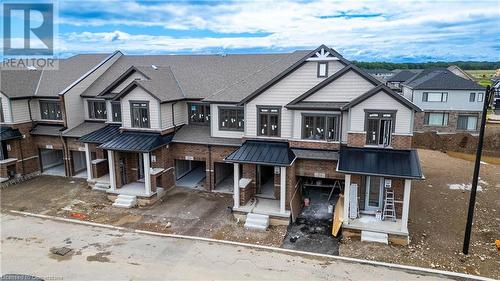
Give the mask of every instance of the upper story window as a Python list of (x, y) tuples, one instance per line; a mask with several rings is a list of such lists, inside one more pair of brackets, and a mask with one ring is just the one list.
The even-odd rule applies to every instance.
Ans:
[(448, 113), (438, 112), (426, 112), (424, 115), (424, 125), (435, 126), (447, 126), (448, 124)]
[(270, 107), (264, 106), (262, 107), (258, 107), (258, 132), (257, 132), (259, 136), (263, 136), (280, 137), (280, 119), (281, 107)]
[(484, 100), (484, 93), (478, 93), (477, 96), (477, 102), (483, 102)]
[(317, 71), (317, 77), (327, 77), (328, 75), (328, 62), (318, 62)]
[(130, 102), (131, 110), (131, 123), (132, 127), (137, 128), (150, 128), (149, 107), (149, 103), (147, 102)]
[(188, 105), (188, 110), (189, 122), (190, 124), (194, 124), (209, 125), (210, 121), (210, 105), (204, 104), (199, 104), (191, 103), (189, 104)]
[(88, 107), (89, 119), (99, 119), (104, 120), (107, 118), (107, 114), (105, 101), (99, 100), (89, 100), (88, 103)]
[(470, 93), (469, 98), (469, 102), (475, 102), (476, 97), (476, 93)]
[(447, 102), (448, 94), (447, 92), (424, 92), (422, 96), (422, 101), (425, 102)]
[(111, 102), (112, 112), (112, 122), (120, 122), (122, 121), (121, 116), (121, 104), (118, 100), (117, 102)]
[(244, 109), (240, 107), (219, 107), (219, 129), (221, 130), (240, 131), (244, 131)]
[(302, 139), (315, 140), (320, 140), (339, 141), (339, 128), (340, 120), (339, 116), (324, 115), (310, 114), (303, 114)]
[(62, 120), (62, 116), (60, 102), (58, 101), (41, 100), (40, 102), (39, 100), (41, 119), (44, 120)]
[(391, 136), (394, 129), (395, 121), (395, 112), (366, 112), (365, 128), (366, 132), (366, 145), (389, 146), (391, 143)]
[(460, 130), (476, 130), (477, 127), (478, 117), (477, 115), (460, 115), (458, 116), (457, 125), (457, 129)]

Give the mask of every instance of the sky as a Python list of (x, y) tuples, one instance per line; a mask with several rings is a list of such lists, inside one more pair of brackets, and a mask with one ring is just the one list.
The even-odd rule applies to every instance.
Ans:
[(178, 1), (121, 1), (93, 0), (68, 1), (60, 0), (58, 4), (56, 51), (62, 58), (80, 53), (111, 52), (119, 49), (126, 54), (168, 54), (185, 53), (212, 54), (289, 52), (295, 50), (313, 49), (322, 44), (333, 48), (350, 60), (405, 62), (473, 60), (500, 61), (500, 1), (355, 1)]

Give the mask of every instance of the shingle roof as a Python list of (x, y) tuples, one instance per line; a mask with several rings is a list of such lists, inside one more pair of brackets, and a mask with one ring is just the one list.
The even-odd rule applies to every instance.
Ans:
[[(131, 55), (123, 55), (98, 79), (88, 88), (84, 91), (83, 96), (96, 96), (103, 93), (109, 84), (116, 80), (132, 66), (148, 66), (154, 65), (160, 68), (169, 68), (176, 80), (186, 98), (191, 99), (201, 99), (207, 97), (229, 85), (262, 69), (274, 62), (281, 60), (299, 52), (294, 53), (268, 54), (249, 54), (219, 55), (143, 55), (139, 56)], [(281, 63), (288, 65), (289, 61), (283, 60)], [(266, 77), (270, 79), (273, 77)]]
[(65, 89), (87, 72), (108, 56), (108, 54), (81, 54), (69, 58), (56, 60), (57, 70), (46, 69), (34, 70), (2, 70), (0, 88), (3, 93), (10, 98), (24, 98), (33, 96), (48, 97), (57, 97), (59, 93)]
[(300, 110), (340, 110), (349, 103), (347, 102), (313, 102), (301, 101), (294, 104), (290, 104), (286, 105), (286, 108)]
[(73, 137), (78, 138), (88, 134), (106, 127), (106, 124), (102, 122), (84, 122), (71, 129), (64, 132), (63, 135), (65, 137)]
[(173, 134), (163, 135), (156, 133), (133, 132), (124, 132), (119, 135), (111, 140), (99, 146), (100, 148), (108, 150), (124, 151), (137, 152), (150, 152), (158, 148), (168, 144), (173, 139)]
[(476, 83), (467, 79), (465, 79), (456, 75), (447, 69), (426, 69), (409, 80), (404, 83), (406, 85), (414, 89), (423, 90), (483, 90), (485, 88)]
[(390, 82), (402, 82), (406, 81), (416, 75), (417, 73), (413, 71), (409, 70), (401, 70), (393, 76), (388, 79), (387, 81)]
[(285, 142), (259, 141), (255, 140), (248, 140), (239, 148), (226, 157), (224, 161), (239, 163), (248, 163), (268, 165), (279, 166), (288, 166), (292, 164), (296, 157), (292, 150), (289, 148), (289, 144)]
[(53, 125), (37, 124), (30, 132), (31, 135), (35, 135), (54, 136), (59, 136), (61, 132), (61, 131), (64, 127), (61, 125)]
[(349, 102), (349, 103), (342, 107), (342, 111), (348, 108), (350, 108), (358, 104), (376, 94), (380, 92), (384, 92), (397, 101), (409, 108), (413, 110), (418, 112), (422, 111), (422, 109), (401, 95), (396, 93), (390, 89), (390, 88), (385, 85), (381, 84), (381, 85), (371, 89), (363, 94), (355, 98)]
[(375, 148), (341, 147), (339, 161), (337, 171), (344, 173), (383, 176), (412, 179), (424, 179), (419, 162), (417, 150), (402, 150)]
[(109, 125), (80, 137), (79, 141), (86, 143), (96, 143), (101, 144), (109, 141), (116, 137), (120, 134), (120, 125), (116, 124), (109, 124)]
[(340, 154), (336, 151), (332, 151), (316, 149), (304, 149), (292, 148), (292, 150), (298, 159), (302, 159), (323, 160), (329, 160), (334, 161), (338, 160)]
[(22, 138), (22, 135), (18, 129), (14, 129), (10, 127), (4, 126), (0, 126), (0, 140), (4, 141), (9, 140)]
[(232, 138), (210, 137), (210, 127), (201, 125), (185, 125), (177, 131), (173, 139), (173, 142), (182, 143), (201, 144), (218, 145), (237, 146), (241, 146), (241, 139), (237, 138)]

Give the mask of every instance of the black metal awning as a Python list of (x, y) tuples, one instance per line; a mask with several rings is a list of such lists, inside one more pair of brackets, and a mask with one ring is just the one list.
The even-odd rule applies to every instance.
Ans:
[(266, 141), (248, 140), (239, 148), (225, 158), (226, 162), (258, 164), (264, 165), (283, 166), (290, 166), (296, 158), (296, 156), (290, 148), (287, 142), (278, 142)]
[(95, 143), (100, 144), (105, 143), (113, 139), (119, 135), (120, 135), (120, 125), (111, 124), (113, 125), (108, 125), (102, 128), (90, 133), (85, 135), (80, 138), (79, 137), (79, 141), (86, 143)]
[(154, 150), (170, 143), (173, 137), (173, 134), (163, 135), (156, 133), (134, 132), (123, 132), (118, 136), (107, 142), (99, 146), (99, 148), (118, 151), (139, 152), (145, 153), (150, 152)]
[(22, 135), (18, 129), (14, 129), (10, 127), (1, 126), (0, 129), (0, 140), (3, 141), (9, 140), (22, 138)]
[(400, 150), (377, 148), (367, 148), (345, 147), (341, 147), (337, 171), (343, 173), (393, 177), (409, 179), (424, 179), (419, 161), (418, 155), (416, 150)]

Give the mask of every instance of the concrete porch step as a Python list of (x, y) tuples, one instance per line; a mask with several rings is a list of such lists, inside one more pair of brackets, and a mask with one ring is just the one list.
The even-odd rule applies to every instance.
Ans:
[(248, 213), (247, 216), (244, 227), (249, 230), (254, 230), (263, 231), (267, 230), (267, 229), (269, 225), (269, 217), (268, 215), (264, 215), (252, 213)]
[(136, 196), (124, 195), (118, 195), (113, 204), (112, 205), (112, 206), (122, 208), (131, 208), (136, 206), (137, 204), (137, 198)]
[(387, 233), (383, 233), (368, 231), (361, 231), (361, 241), (373, 242), (380, 243), (388, 244), (388, 235)]
[(109, 183), (105, 183), (97, 182), (92, 185), (92, 190), (96, 190), (105, 191), (109, 189), (110, 188), (110, 184)]

